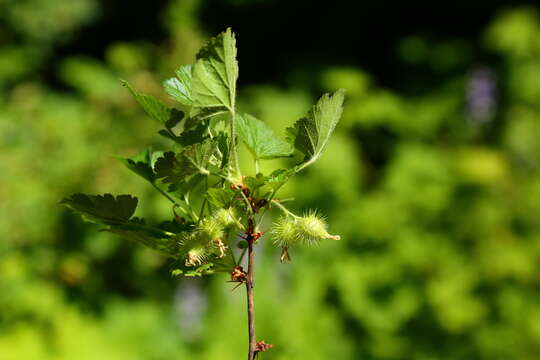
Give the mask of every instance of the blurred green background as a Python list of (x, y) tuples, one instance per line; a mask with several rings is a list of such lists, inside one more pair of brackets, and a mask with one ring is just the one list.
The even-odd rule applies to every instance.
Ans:
[[(117, 79), (126, 78), (143, 91), (169, 101), (159, 86), (179, 65), (193, 62), (194, 54), (206, 39), (230, 25), (238, 34), (241, 106), (268, 122), (280, 132), (303, 114), (321, 93), (341, 87), (348, 89), (345, 114), (322, 160), (286, 188), (283, 196), (294, 196), (302, 208), (320, 208), (328, 217), (331, 232), (340, 234), (343, 241), (325, 243), (318, 248), (293, 250), (293, 263), (281, 266), (278, 250), (263, 242), (259, 249), (256, 296), (258, 336), (276, 345), (261, 360), (310, 359), (490, 359), (539, 359), (540, 355), (540, 19), (537, 5), (511, 6), (502, 1), (393, 3), (336, 1), (319, 7), (311, 1), (231, 0), (226, 1), (180, 0), (137, 1), (117, 0), (0, 0), (0, 360), (171, 359), (243, 359), (247, 346), (244, 291), (232, 291), (226, 275), (186, 280), (170, 277), (168, 260), (86, 223), (55, 203), (72, 192), (136, 194), (141, 200), (138, 214), (156, 220), (171, 215), (168, 203), (118, 162), (115, 156), (131, 156), (150, 145), (159, 150), (166, 145), (156, 134), (159, 126), (143, 114)], [(270, 162), (262, 169), (267, 171), (279, 164)]]

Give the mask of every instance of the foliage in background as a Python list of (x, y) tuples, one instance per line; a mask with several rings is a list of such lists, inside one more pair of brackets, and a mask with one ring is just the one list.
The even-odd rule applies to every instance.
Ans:
[[(291, 125), (309, 109), (313, 93), (341, 87), (348, 89), (348, 101), (344, 117), (324, 157), (304, 175), (283, 188), (284, 197), (295, 195), (297, 202), (321, 209), (346, 242), (330, 242), (322, 248), (297, 253), (290, 267), (281, 268), (275, 248), (262, 246), (259, 281), (268, 285), (259, 289), (257, 306), (262, 336), (284, 345), (265, 357), (269, 359), (463, 359), (536, 359), (540, 346), (540, 298), (536, 290), (539, 281), (540, 229), (537, 215), (540, 195), (540, 103), (539, 18), (533, 9), (518, 9), (500, 14), (485, 30), (481, 42), (492, 58), (481, 67), (469, 60), (472, 44), (452, 41), (434, 44), (427, 38), (408, 33), (397, 49), (402, 62), (420, 69), (430, 68), (439, 73), (440, 85), (406, 96), (379, 85), (372, 75), (354, 66), (329, 68), (312, 85), (278, 89), (273, 85), (240, 88), (247, 111), (267, 120), (275, 130)], [(181, 280), (174, 291), (169, 288), (168, 264), (147, 250), (126, 246), (112, 234), (97, 232), (54, 204), (66, 193), (81, 189), (86, 192), (125, 191), (136, 194), (149, 207), (137, 215), (156, 220), (169, 214), (169, 205), (118, 165), (116, 158), (102, 158), (102, 154), (131, 156), (142, 142), (161, 148), (167, 139), (156, 140), (156, 128), (117, 85), (117, 77), (128, 78), (136, 88), (159, 97), (160, 80), (173, 71), (177, 63), (187, 63), (202, 43), (195, 2), (170, 1), (163, 21), (170, 40), (160, 47), (140, 40), (110, 44), (101, 58), (80, 55), (59, 56), (53, 51), (58, 44), (58, 26), (65, 32), (78, 32), (86, 21), (99, 16), (99, 2), (87, 1), (84, 14), (78, 8), (69, 25), (38, 26), (40, 34), (23, 29), (22, 13), (9, 2), (0, 1), (0, 15), (3, 26), (0, 36), (1, 52), (13, 55), (0, 57), (0, 203), (0, 359), (126, 359), (236, 359), (246, 340), (227, 329), (243, 327), (243, 293), (230, 293), (219, 277), (200, 286)], [(54, 63), (56, 78), (64, 87), (53, 88), (44, 82), (42, 64)], [(21, 1), (32, 14), (44, 12), (38, 1)], [(265, 172), (282, 164), (280, 159), (260, 167)], [(249, 158), (249, 153), (241, 153), (241, 162)], [(26, 55), (38, 51), (40, 58)]]

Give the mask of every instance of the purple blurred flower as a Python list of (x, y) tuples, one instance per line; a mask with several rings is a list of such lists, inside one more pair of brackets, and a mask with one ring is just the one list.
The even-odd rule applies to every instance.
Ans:
[(482, 67), (474, 70), (470, 73), (466, 90), (467, 112), (474, 123), (483, 123), (492, 120), (496, 110), (497, 80), (496, 74), (490, 69), (486, 67)]
[(198, 282), (188, 280), (184, 280), (178, 283), (175, 293), (175, 311), (177, 315), (180, 328), (185, 339), (190, 340), (197, 338), (200, 332), (202, 320), (207, 310), (207, 302), (206, 295), (202, 290)]

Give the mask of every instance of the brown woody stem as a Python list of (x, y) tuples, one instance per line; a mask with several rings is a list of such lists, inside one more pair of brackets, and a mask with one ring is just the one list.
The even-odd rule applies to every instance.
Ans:
[(255, 322), (253, 281), (254, 267), (254, 245), (255, 239), (253, 235), (254, 229), (254, 225), (251, 217), (248, 221), (247, 237), (248, 247), (248, 270), (246, 283), (247, 295), (248, 324), (249, 340), (249, 347), (248, 360), (254, 360), (256, 355), (256, 343)]

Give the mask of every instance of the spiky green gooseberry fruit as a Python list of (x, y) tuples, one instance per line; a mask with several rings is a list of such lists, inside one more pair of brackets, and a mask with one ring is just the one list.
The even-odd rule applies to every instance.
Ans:
[(272, 236), (274, 240), (274, 244), (283, 247), (287, 247), (295, 245), (300, 242), (299, 234), (297, 230), (297, 220), (291, 217), (287, 216), (281, 216), (273, 225), (271, 232)]
[(310, 212), (297, 220), (298, 226), (300, 230), (302, 243), (306, 245), (312, 245), (316, 244), (323, 239), (340, 240), (340, 235), (332, 235), (327, 232), (327, 225), (325, 219), (321, 216), (315, 212)]
[(207, 245), (210, 253), (215, 255), (221, 258), (225, 256), (226, 250), (228, 247), (224, 244), (226, 228), (232, 224), (235, 224), (236, 219), (233, 216), (231, 212), (224, 209), (219, 209), (224, 211), (218, 211), (208, 218), (203, 219), (196, 230), (195, 234), (201, 238), (203, 243)]
[(224, 235), (224, 227), (220, 221), (215, 217), (210, 217), (202, 220), (199, 225), (196, 231), (202, 238), (202, 240), (208, 243), (219, 239), (223, 239)]
[(189, 267), (193, 267), (202, 265), (207, 259), (210, 254), (210, 250), (208, 244), (197, 232), (193, 232), (182, 235), (179, 241), (180, 247), (180, 252), (181, 258), (185, 259), (185, 266)]
[(272, 234), (276, 245), (283, 247), (288, 247), (299, 244), (309, 245), (307, 246), (318, 244), (321, 240), (326, 239), (338, 240), (341, 238), (337, 235), (332, 235), (327, 232), (327, 225), (325, 220), (320, 215), (315, 212), (310, 212), (302, 217), (294, 218), (290, 216), (282, 216), (275, 222), (272, 230)]
[(242, 227), (242, 224), (238, 220), (236, 210), (233, 208), (226, 208), (228, 209), (221, 208), (215, 212), (212, 216), (214, 218), (221, 224), (223, 228), (227, 229), (231, 229), (235, 228), (237, 229)]

